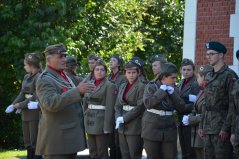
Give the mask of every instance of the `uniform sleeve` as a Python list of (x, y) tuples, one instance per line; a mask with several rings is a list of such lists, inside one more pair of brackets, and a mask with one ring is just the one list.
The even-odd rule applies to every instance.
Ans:
[(52, 82), (49, 79), (43, 78), (40, 77), (36, 85), (36, 93), (38, 97), (41, 107), (42, 107), (48, 111), (52, 112), (56, 112), (60, 111), (66, 107), (72, 104), (83, 101), (82, 100), (82, 97), (78, 89), (79, 88), (73, 88), (61, 94), (62, 93), (58, 93), (57, 86)]
[(189, 118), (189, 125), (198, 125), (200, 123), (201, 119), (201, 115), (195, 116), (190, 115)]
[(115, 119), (117, 119), (117, 117), (122, 116), (122, 108), (123, 106), (121, 102), (119, 101), (121, 101), (120, 96), (121, 96), (121, 92), (123, 89), (123, 84), (121, 84), (119, 88), (118, 93), (116, 98), (115, 107), (114, 105), (115, 113)]
[(228, 111), (225, 122), (224, 122), (221, 130), (228, 132), (230, 132), (233, 115), (233, 100), (232, 95), (233, 87), (234, 83), (237, 78), (237, 75), (235, 74), (230, 74), (227, 80), (228, 97), (229, 98), (228, 100), (229, 104), (228, 107)]
[(229, 104), (229, 112), (231, 115), (231, 133), (234, 134), (235, 134), (235, 127), (236, 113), (235, 107), (237, 106), (235, 106), (236, 102), (235, 104), (236, 94), (236, 89), (238, 89), (237, 85), (234, 85), (233, 91), (232, 92), (230, 96), (230, 100), (232, 100)]
[(112, 132), (114, 128), (113, 129), (114, 123), (114, 112), (115, 114), (114, 110), (115, 102), (117, 95), (117, 88), (115, 84), (110, 83), (110, 84), (107, 85), (106, 96), (106, 107), (105, 111), (104, 126), (104, 131), (111, 132)]
[(145, 86), (145, 88), (143, 98), (143, 102), (146, 108), (149, 109), (155, 108), (158, 104), (162, 102), (162, 101), (167, 95), (168, 94), (164, 91), (160, 89), (158, 89), (156, 84), (154, 83), (150, 83)]
[(134, 119), (143, 113), (145, 109), (143, 101), (144, 87), (144, 85), (142, 85), (137, 91), (137, 104), (133, 109), (129, 111), (123, 116), (124, 122), (125, 123), (127, 123)]

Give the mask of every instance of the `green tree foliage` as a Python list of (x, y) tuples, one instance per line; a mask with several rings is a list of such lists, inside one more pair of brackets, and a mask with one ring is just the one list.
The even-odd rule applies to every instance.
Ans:
[(146, 61), (146, 69), (150, 78), (152, 78), (151, 68), (149, 59), (151, 55), (160, 53), (166, 56), (168, 60), (178, 65), (181, 61), (182, 47), (184, 0), (131, 0), (127, 1), (123, 0), (73, 0), (69, 1), (65, 0), (59, 0), (55, 1), (51, 0), (22, 1), (4, 0), (0, 2), (0, 56), (0, 72), (1, 76), (0, 81), (0, 114), (1, 118), (0, 125), (1, 129), (0, 134), (1, 139), (0, 142), (1, 148), (8, 148), (12, 147), (17, 148), (22, 144), (20, 115), (3, 113), (6, 107), (12, 102), (21, 89), (21, 83), (24, 75), (23, 62), (24, 54), (30, 52), (37, 52), (42, 59), (44, 66), (44, 57), (42, 53), (44, 49), (47, 45), (58, 43), (64, 43), (67, 47), (69, 54), (77, 57), (81, 67), (81, 72), (83, 75), (88, 72), (87, 59), (88, 54), (94, 52), (99, 54), (107, 62), (114, 52), (121, 54), (126, 61), (135, 56), (140, 57)]

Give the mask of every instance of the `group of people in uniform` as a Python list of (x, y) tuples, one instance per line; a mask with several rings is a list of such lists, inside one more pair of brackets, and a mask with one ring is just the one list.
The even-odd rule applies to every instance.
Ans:
[[(77, 63), (76, 58), (68, 56), (67, 50), (63, 44), (48, 45), (44, 51), (46, 62), (45, 70), (41, 71), (39, 57), (34, 53), (25, 54), (24, 67), (27, 73), (22, 81), (22, 88), (18, 96), (6, 110), (6, 114), (12, 112), (21, 113), (24, 141), (24, 145), (27, 150), (27, 159), (75, 159), (78, 151), (82, 151), (88, 147), (91, 159), (141, 159), (143, 147), (145, 149), (148, 159), (176, 159), (178, 155), (177, 148), (177, 141), (179, 137), (183, 159), (224, 159), (239, 158), (239, 98), (239, 82), (237, 74), (226, 65), (224, 60), (227, 49), (221, 42), (211, 41), (205, 44), (206, 49), (205, 53), (208, 63), (196, 69), (192, 60), (183, 58), (180, 70), (174, 64), (167, 61), (165, 57), (159, 54), (151, 57), (152, 69), (155, 78), (149, 82), (145, 71), (143, 60), (138, 57), (134, 57), (123, 65), (123, 58), (117, 52), (111, 57), (108, 70), (106, 63), (96, 54), (89, 54), (88, 59), (90, 73), (84, 78), (76, 73)], [(176, 81), (178, 70), (182, 73), (183, 78), (177, 85)], [(239, 58), (239, 50), (235, 56)]]

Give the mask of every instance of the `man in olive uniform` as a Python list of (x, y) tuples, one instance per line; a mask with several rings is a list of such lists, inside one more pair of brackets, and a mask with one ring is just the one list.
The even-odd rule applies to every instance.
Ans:
[(98, 54), (92, 53), (90, 55), (89, 53), (88, 60), (88, 64), (90, 72), (86, 77), (86, 81), (90, 81), (94, 79), (93, 70), (96, 64), (96, 61), (100, 59), (100, 56)]
[[(239, 93), (239, 80), (237, 80), (234, 84), (233, 86), (232, 97), (230, 104), (230, 112), (232, 116), (232, 118), (231, 139), (230, 139), (232, 144), (234, 148), (234, 153), (237, 159), (239, 158), (239, 101), (238, 97)], [(237, 50), (236, 54), (236, 58), (238, 59), (239, 62), (239, 50)]]
[(77, 66), (78, 66), (76, 58), (71, 56), (67, 56), (69, 57), (66, 57), (66, 68), (64, 70), (65, 74), (69, 77), (70, 77), (72, 81), (73, 81), (75, 85), (78, 85), (83, 79), (83, 77), (82, 77), (78, 75), (77, 75), (75, 71)]
[(86, 147), (85, 142), (84, 144), (85, 139), (83, 123), (82, 108), (80, 103), (82, 100), (83, 94), (87, 92), (92, 92), (95, 88), (94, 84), (86, 83), (86, 80), (83, 81), (76, 86), (74, 84), (69, 77), (67, 77), (63, 71), (66, 66), (66, 49), (63, 44), (55, 44), (47, 47), (44, 51), (47, 63), (45, 70), (39, 77), (36, 86), (36, 93), (39, 100), (40, 107), (42, 111), (42, 115), (39, 124), (39, 129), (36, 149), (36, 153), (44, 155), (44, 159), (75, 159), (78, 151), (84, 150)]
[(148, 159), (160, 159), (162, 158), (173, 159), (177, 158), (177, 129), (175, 120), (173, 115), (173, 111), (176, 110), (183, 113), (185, 102), (180, 97), (177, 88), (174, 87), (176, 82), (177, 70), (176, 66), (171, 63), (165, 63), (161, 65), (160, 75), (156, 81), (152, 81), (147, 84), (145, 88), (143, 99), (144, 104), (147, 109), (144, 113), (142, 120), (142, 132), (141, 136), (144, 141), (144, 147), (146, 151)]
[(204, 94), (205, 96), (205, 110), (203, 113), (203, 120), (200, 124), (200, 128), (199, 132), (200, 136), (204, 138), (205, 158), (208, 159), (214, 158), (217, 159), (231, 159), (230, 155), (232, 154), (232, 148), (230, 142), (230, 136), (231, 120), (230, 113), (228, 113), (229, 107), (229, 96), (231, 93), (233, 84), (237, 77), (236, 73), (227, 66), (224, 61), (224, 57), (227, 51), (226, 47), (222, 43), (215, 41), (210, 42), (206, 43), (206, 57), (209, 63), (213, 66), (214, 70), (206, 75), (205, 80)]

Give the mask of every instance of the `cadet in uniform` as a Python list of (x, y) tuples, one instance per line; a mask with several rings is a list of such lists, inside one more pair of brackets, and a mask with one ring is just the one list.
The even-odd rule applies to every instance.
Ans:
[[(239, 80), (238, 80), (234, 83), (233, 88), (233, 90), (231, 94), (232, 94), (232, 99), (230, 99), (230, 112), (232, 116), (232, 126), (231, 130), (232, 132), (231, 137), (230, 139), (232, 144), (234, 148), (234, 153), (236, 157), (236, 159), (239, 159), (239, 97), (238, 99), (239, 91)], [(236, 54), (236, 58), (239, 59), (239, 50), (237, 50)]]
[(139, 78), (141, 82), (147, 84), (148, 83), (148, 79), (146, 73), (144, 69), (144, 62), (141, 58), (137, 57), (134, 57), (130, 60), (135, 61), (137, 62), (135, 63), (140, 65), (138, 65), (139, 69), (140, 72), (139, 73)]
[(231, 122), (230, 113), (228, 113), (229, 103), (229, 96), (232, 90), (233, 83), (237, 78), (236, 73), (227, 66), (224, 61), (224, 57), (227, 51), (224, 45), (219, 42), (215, 41), (210, 42), (206, 43), (206, 57), (209, 63), (213, 66), (214, 70), (206, 75), (205, 80), (206, 84), (204, 88), (205, 107), (205, 111), (203, 113), (203, 117), (202, 126), (200, 122), (200, 127), (199, 132), (200, 136), (204, 138), (205, 158), (208, 159), (214, 158), (219, 159), (229, 159), (232, 151), (230, 142), (229, 137), (230, 139), (230, 134)]
[(114, 53), (111, 59), (110, 60), (110, 64), (109, 64), (111, 71), (111, 72), (108, 76), (108, 80), (117, 85), (118, 88), (122, 83), (126, 82), (126, 79), (124, 75), (120, 70), (120, 66), (121, 68), (123, 64), (123, 60), (122, 57), (118, 54)]
[(85, 94), (84, 101), (84, 112), (85, 120), (84, 118), (86, 132), (88, 135), (88, 142), (90, 155), (91, 159), (109, 159), (108, 150), (109, 138), (111, 133), (113, 133), (114, 127), (114, 108), (115, 102), (117, 95), (117, 86), (106, 79), (107, 68), (103, 60), (98, 60), (94, 69), (93, 70), (95, 79), (91, 82), (95, 84), (96, 88), (92, 93)]
[(120, 149), (121, 149), (123, 159), (141, 159), (142, 155), (143, 145), (143, 141), (141, 137), (141, 122), (143, 114), (145, 108), (143, 102), (143, 94), (145, 85), (141, 82), (139, 78), (139, 74), (140, 70), (138, 66), (139, 64), (137, 59), (128, 62), (125, 66), (125, 75), (127, 79), (126, 83), (121, 84), (116, 102), (115, 107), (116, 128), (118, 128)]
[(78, 66), (77, 61), (75, 57), (68, 56), (67, 58), (66, 56), (66, 68), (64, 70), (65, 74), (69, 77), (70, 77), (74, 84), (77, 85), (82, 81), (83, 81), (83, 77), (82, 77), (78, 75), (77, 75), (75, 71), (77, 66)]
[[(119, 87), (122, 83), (126, 82), (126, 79), (122, 71), (120, 70), (123, 64), (123, 59), (119, 54), (115, 53), (114, 53), (110, 60), (110, 64), (109, 64), (111, 71), (112, 72), (108, 75), (107, 79), (118, 86), (116, 87), (119, 88)], [(113, 159), (120, 159), (122, 158), (120, 149), (119, 144), (118, 132), (114, 130), (114, 132), (112, 134), (111, 139), (109, 144), (110, 152), (110, 158)]]
[(183, 125), (182, 120), (183, 115), (187, 115), (192, 112), (194, 103), (190, 101), (189, 100), (189, 94), (193, 95), (197, 95), (199, 93), (200, 89), (200, 87), (198, 85), (196, 76), (194, 75), (195, 67), (192, 61), (188, 59), (184, 59), (182, 60), (181, 69), (181, 73), (184, 79), (181, 80), (177, 86), (179, 90), (180, 96), (185, 102), (185, 110), (183, 113), (179, 114), (179, 123), (180, 121), (178, 128), (179, 138), (182, 154), (182, 158), (185, 159), (191, 159), (196, 158), (196, 155), (194, 150), (191, 146), (191, 126), (189, 125)]
[(41, 108), (42, 114), (39, 124), (39, 128), (37, 142), (36, 153), (44, 155), (44, 159), (75, 159), (78, 151), (84, 150), (86, 148), (83, 121), (81, 102), (83, 98), (84, 93), (93, 91), (95, 88), (94, 84), (86, 83), (86, 80), (82, 81), (79, 85), (75, 86), (71, 79), (63, 72), (66, 66), (66, 49), (63, 44), (57, 44), (46, 47), (44, 52), (46, 57), (47, 64), (44, 72), (40, 75), (36, 84), (36, 91), (39, 102)]
[[(40, 74), (41, 71), (40, 66), (40, 60), (38, 56), (34, 53), (27, 53), (29, 54), (25, 54), (24, 65), (24, 69), (25, 69), (27, 73), (24, 77), (21, 90), (19, 94), (12, 104), (15, 109), (22, 110), (22, 122), (23, 132), (24, 146), (26, 147), (27, 151), (27, 159), (33, 159), (35, 156), (35, 151), (37, 138), (40, 110), (38, 106), (36, 92), (36, 83), (37, 79)], [(41, 158), (41, 156), (36, 156), (36, 158)]]
[(213, 67), (210, 65), (201, 65), (198, 70), (197, 73), (197, 80), (199, 85), (201, 89), (197, 97), (193, 95), (190, 94), (189, 97), (189, 101), (196, 103), (194, 105), (193, 112), (188, 115), (184, 115), (183, 120), (183, 124), (186, 125), (191, 125), (191, 147), (193, 147), (196, 153), (197, 159), (204, 159), (203, 146), (203, 139), (199, 136), (197, 132), (198, 130), (199, 124), (202, 119), (202, 113), (204, 109), (204, 89), (203, 91), (204, 83), (204, 79), (207, 73), (213, 71)]
[(94, 79), (93, 70), (96, 64), (96, 62), (99, 58), (100, 59), (99, 55), (94, 53), (90, 53), (92, 54), (89, 54), (88, 58), (88, 62), (90, 73), (86, 76), (86, 80), (89, 81)]
[(158, 159), (162, 158), (169, 159), (175, 159), (177, 156), (177, 128), (175, 120), (173, 115), (173, 111), (176, 110), (183, 113), (185, 103), (180, 97), (177, 88), (174, 87), (176, 82), (177, 70), (176, 66), (171, 63), (165, 63), (161, 65), (161, 70), (160, 74), (155, 82), (150, 82), (146, 85), (143, 98), (144, 104), (147, 109), (143, 115), (142, 124), (142, 133), (141, 137), (143, 138), (144, 142), (144, 147), (146, 151), (148, 159)]

